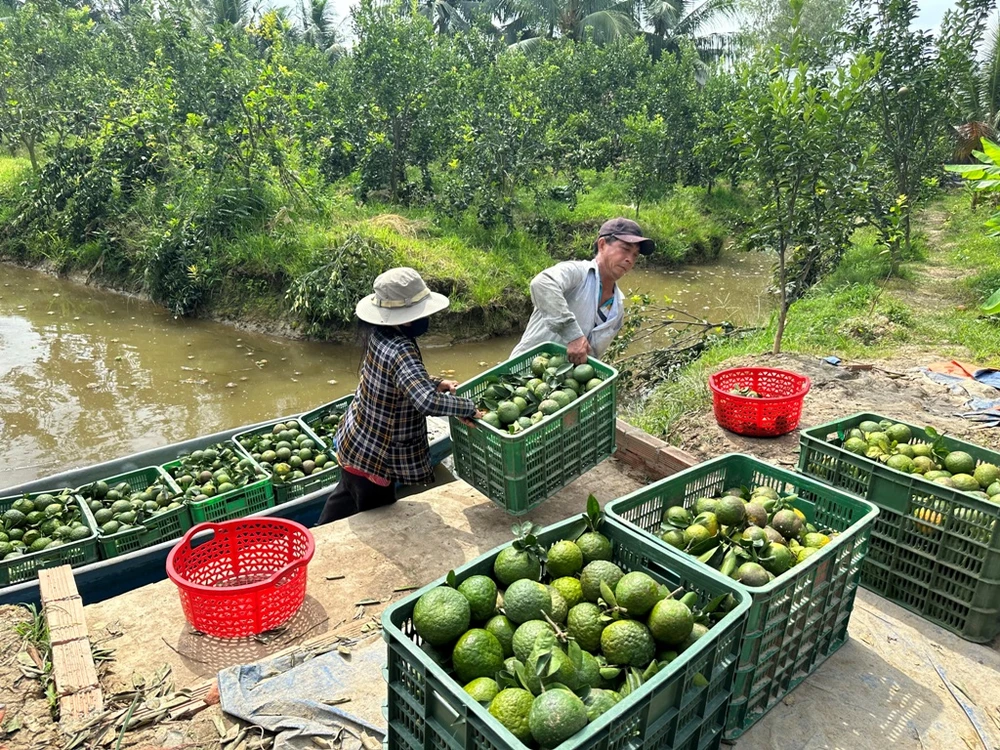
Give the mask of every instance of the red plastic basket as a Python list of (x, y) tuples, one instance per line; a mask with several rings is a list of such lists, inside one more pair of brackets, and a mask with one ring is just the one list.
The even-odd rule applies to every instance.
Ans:
[[(796, 429), (800, 421), (803, 399), (812, 386), (808, 377), (780, 369), (750, 367), (723, 370), (708, 377), (713, 396), (714, 413), (719, 426), (741, 435), (756, 437), (768, 437), (784, 435)], [(749, 388), (760, 394), (761, 398), (739, 395), (731, 391), (736, 388)]]
[[(239, 638), (258, 634), (277, 627), (292, 617), (304, 603), (308, 564), (314, 553), (314, 541), (310, 532), (299, 523), (277, 518), (245, 518), (219, 523), (204, 523), (191, 528), (169, 554), (167, 560), (167, 574), (178, 588), (184, 615), (191, 626), (204, 633), (222, 638)], [(212, 538), (196, 546), (191, 543), (195, 535), (208, 530), (215, 532)]]

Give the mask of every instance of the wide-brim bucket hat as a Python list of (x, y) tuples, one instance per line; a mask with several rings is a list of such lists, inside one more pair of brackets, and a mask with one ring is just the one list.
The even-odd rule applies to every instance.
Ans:
[(449, 298), (444, 295), (430, 291), (417, 271), (408, 267), (396, 267), (388, 270), (378, 276), (373, 283), (373, 294), (366, 296), (357, 303), (356, 314), (359, 319), (377, 325), (403, 325), (447, 309), (450, 304)]

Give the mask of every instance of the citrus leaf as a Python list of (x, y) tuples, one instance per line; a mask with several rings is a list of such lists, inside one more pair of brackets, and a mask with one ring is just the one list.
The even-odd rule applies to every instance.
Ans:
[(587, 515), (595, 524), (601, 515), (601, 509), (597, 499), (593, 494), (589, 494), (587, 501)]
[(659, 670), (659, 665), (657, 661), (653, 660), (647, 667), (642, 676), (643, 682), (647, 681), (653, 677)]
[(550, 652), (550, 654), (552, 657), (548, 666), (546, 674), (547, 677), (551, 677), (558, 673), (562, 667), (562, 663), (560, 659), (554, 658), (555, 655)]
[(608, 605), (612, 607), (618, 607), (614, 593), (606, 581), (602, 580), (600, 583), (601, 596)]
[(454, 570), (449, 570), (446, 578), (446, 582), (447, 586), (453, 588), (457, 588), (457, 579)]
[(567, 653), (570, 660), (573, 665), (577, 670), (581, 670), (583, 667), (582, 650), (578, 643), (574, 640), (570, 640), (567, 646)]
[(540, 678), (548, 676), (548, 671), (552, 658), (552, 651), (546, 651), (539, 654), (536, 659), (535, 666), (535, 670), (536, 676)]
[(703, 609), (703, 613), (708, 614), (713, 613), (721, 604), (726, 598), (729, 594), (722, 594), (712, 599)]

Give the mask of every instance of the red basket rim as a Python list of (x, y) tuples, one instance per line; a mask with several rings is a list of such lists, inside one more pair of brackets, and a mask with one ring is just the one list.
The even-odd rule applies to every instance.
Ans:
[[(191, 592), (212, 594), (217, 596), (222, 592), (237, 594), (245, 594), (272, 587), (276, 581), (301, 566), (307, 565), (311, 560), (315, 551), (314, 537), (308, 529), (300, 524), (286, 519), (268, 517), (236, 519), (219, 523), (207, 522), (196, 525), (189, 530), (168, 553), (166, 568), (168, 576), (178, 587)], [(283, 526), (290, 531), (305, 531), (307, 546), (302, 557), (288, 563), (266, 579), (249, 584), (221, 588), (190, 582), (180, 576), (174, 568), (175, 555), (188, 544), (194, 535), (203, 531), (223, 529), (239, 525), (250, 526), (267, 524)]]
[[(739, 399), (745, 399), (756, 402), (774, 402), (803, 397), (811, 390), (811, 379), (807, 376), (795, 372), (777, 368), (761, 367), (742, 367), (738, 368), (730, 368), (711, 374), (708, 379), (709, 386), (713, 393), (723, 396)], [(717, 385), (716, 379), (724, 374), (738, 372), (769, 372), (785, 374), (800, 380), (799, 388), (792, 393), (780, 396), (763, 396), (756, 398), (728, 392)]]

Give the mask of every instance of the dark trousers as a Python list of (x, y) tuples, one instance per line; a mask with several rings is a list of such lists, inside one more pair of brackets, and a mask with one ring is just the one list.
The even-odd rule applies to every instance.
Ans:
[(320, 525), (348, 517), (360, 512), (391, 504), (396, 502), (396, 488), (394, 482), (385, 487), (374, 483), (364, 477), (342, 470), (340, 480), (332, 493), (327, 499), (316, 525)]

